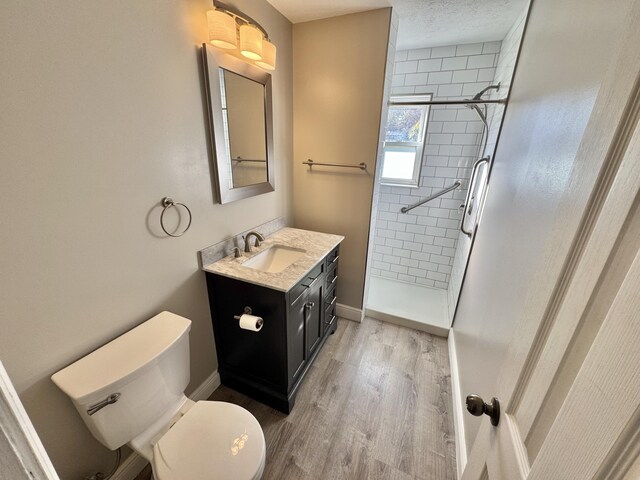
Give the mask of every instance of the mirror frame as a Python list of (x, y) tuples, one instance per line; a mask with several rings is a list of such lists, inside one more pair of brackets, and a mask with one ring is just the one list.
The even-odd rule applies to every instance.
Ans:
[[(212, 46), (203, 43), (202, 50), (204, 78), (206, 90), (211, 148), (215, 156), (215, 182), (217, 186), (219, 203), (223, 204), (269, 192), (275, 191), (275, 174), (273, 148), (272, 93), (272, 80), (270, 74), (237, 58), (219, 51)], [(227, 158), (226, 144), (223, 117), (219, 73), (220, 68), (224, 69), (254, 81), (263, 85), (265, 93), (265, 122), (267, 181), (260, 183), (231, 189), (231, 160)]]

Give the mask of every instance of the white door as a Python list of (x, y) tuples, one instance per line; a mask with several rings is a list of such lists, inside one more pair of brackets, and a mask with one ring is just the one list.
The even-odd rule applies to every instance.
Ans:
[[(640, 454), (640, 66), (640, 1), (635, 0), (631, 8), (627, 24), (619, 26), (623, 34), (599, 93), (577, 157), (584, 159), (595, 156), (604, 159), (568, 256), (556, 259), (562, 264), (561, 273), (550, 296), (531, 298), (531, 302), (545, 301), (544, 315), (535, 317), (524, 304), (519, 325), (506, 353), (498, 378), (495, 394), (500, 400), (499, 424), (494, 427), (486, 417), (479, 430), (462, 475), (462, 480), (576, 480), (598, 478), (632, 478), (629, 470)], [(580, 188), (582, 179), (579, 161), (568, 188)]]
[(35, 430), (1, 362), (0, 363), (0, 480), (60, 480), (57, 475)]

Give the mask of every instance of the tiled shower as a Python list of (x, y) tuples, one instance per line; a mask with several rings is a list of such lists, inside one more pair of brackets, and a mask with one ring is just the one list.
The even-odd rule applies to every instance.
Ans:
[[(433, 105), (429, 107), (419, 186), (415, 187), (380, 184), (374, 204), (368, 273), (372, 290), (378, 305), (385, 292), (398, 290), (392, 285), (403, 284), (407, 295), (429, 298), (433, 309), (443, 312), (442, 326), (449, 326), (462, 281), (466, 261), (467, 245), (456, 255), (460, 242), (466, 242), (460, 236), (461, 205), (465, 202), (472, 166), (482, 155), (484, 125), (475, 111), (463, 105)], [(395, 55), (391, 96), (430, 94), (432, 100), (452, 100), (469, 99), (488, 86), (501, 82), (503, 88), (498, 92), (487, 93), (484, 98), (502, 98), (507, 94), (524, 22), (524, 14), (502, 41), (496, 41), (399, 51)], [(503, 107), (491, 105), (486, 110), (489, 129), (485, 153), (493, 155)], [(400, 208), (414, 203), (453, 184), (457, 180), (463, 181), (460, 188), (405, 213), (400, 212)], [(399, 302), (405, 304), (415, 302), (413, 297)]]

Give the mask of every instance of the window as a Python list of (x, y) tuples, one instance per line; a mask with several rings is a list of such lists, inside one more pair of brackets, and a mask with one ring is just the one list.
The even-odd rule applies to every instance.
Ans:
[[(418, 186), (422, 161), (422, 155), (429, 109), (428, 105), (397, 105), (389, 107), (385, 138), (381, 183), (396, 185)], [(427, 101), (431, 99), (430, 95), (391, 97), (391, 101)]]

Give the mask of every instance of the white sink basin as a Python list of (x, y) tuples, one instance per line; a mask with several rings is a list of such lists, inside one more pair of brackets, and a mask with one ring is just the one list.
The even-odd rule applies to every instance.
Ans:
[(280, 272), (302, 257), (307, 252), (304, 250), (279, 245), (275, 245), (244, 262), (242, 266), (265, 272), (274, 273)]

